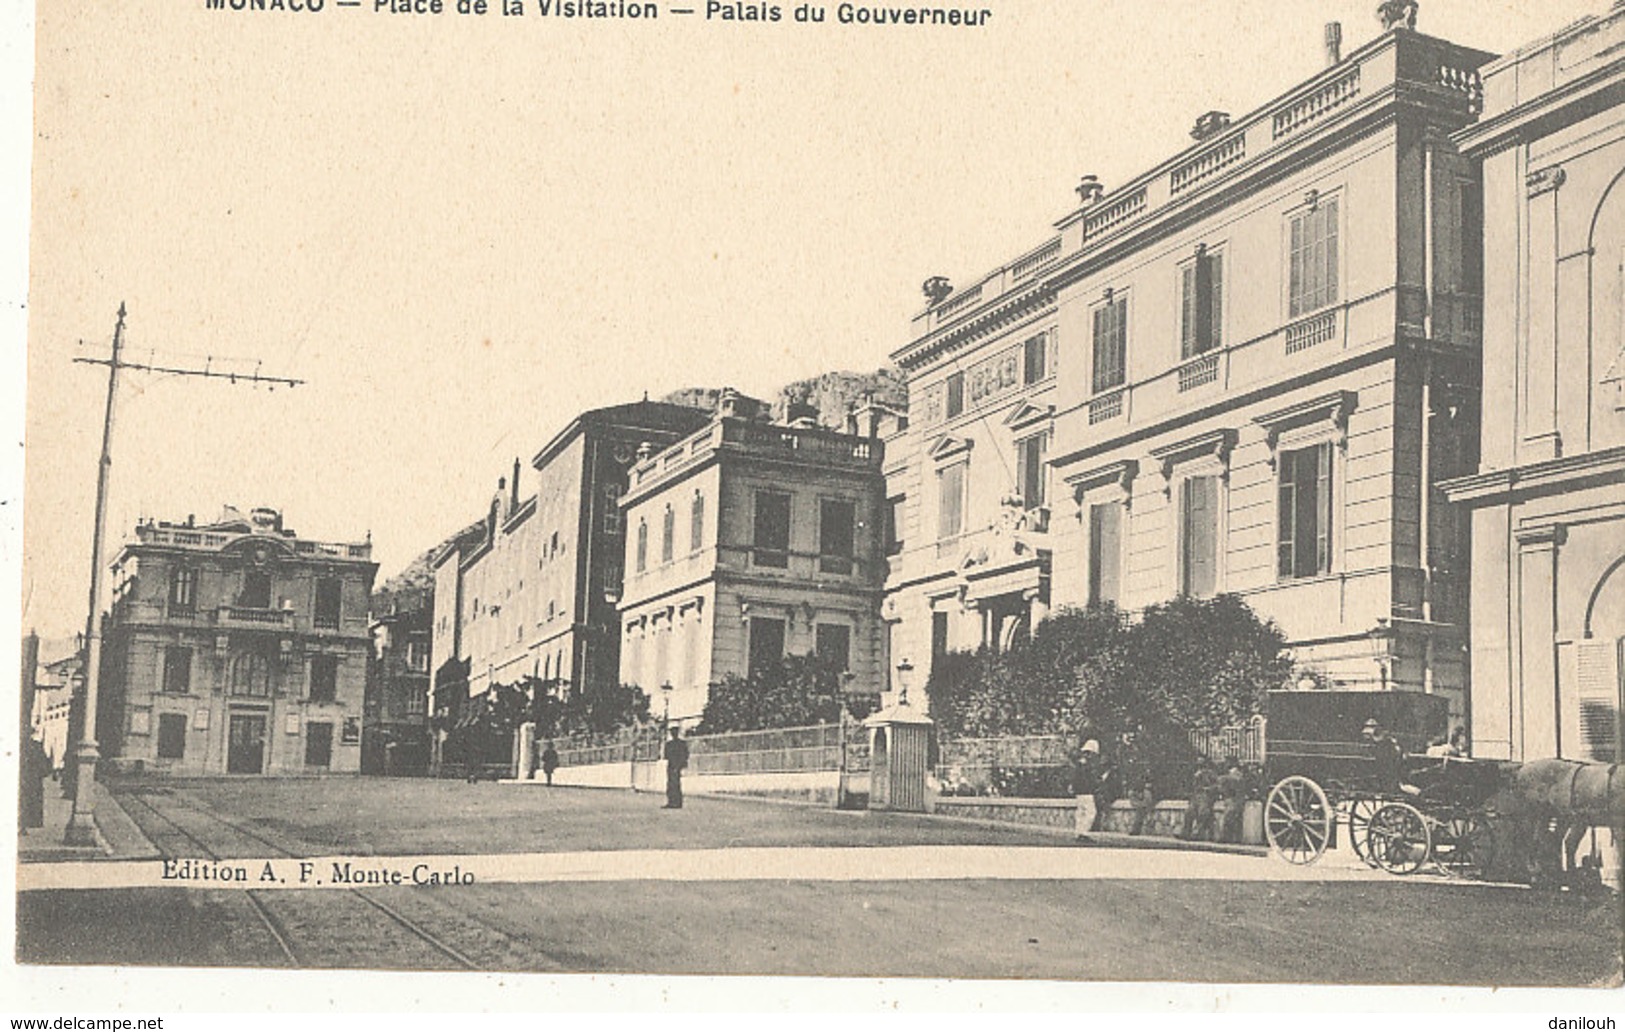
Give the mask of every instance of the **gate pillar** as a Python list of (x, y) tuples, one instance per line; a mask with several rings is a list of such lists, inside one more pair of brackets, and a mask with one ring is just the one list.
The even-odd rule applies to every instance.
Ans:
[(904, 695), (896, 704), (873, 715), (865, 723), (870, 733), (871, 749), (871, 783), (869, 805), (871, 809), (910, 812), (926, 812), (925, 784), (929, 743), (933, 722), (921, 712), (909, 706)]

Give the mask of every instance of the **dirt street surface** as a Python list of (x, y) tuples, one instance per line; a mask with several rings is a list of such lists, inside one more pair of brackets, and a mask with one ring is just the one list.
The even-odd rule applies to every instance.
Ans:
[[(1618, 985), (1621, 977), (1620, 902), (1423, 877), (1373, 875), (1328, 856), (1323, 869), (1296, 869), (1274, 858), (1091, 848), (1059, 839), (900, 815), (858, 814), (721, 799), (693, 799), (684, 811), (661, 811), (659, 796), (427, 780), (336, 779), (142, 783), (120, 791), (124, 806), (161, 853), (174, 857), (467, 856), (557, 854), (586, 873), (433, 888), (374, 886), (277, 891), (176, 887), (22, 892), (18, 900), (18, 960), (39, 963), (993, 978), (1506, 985)], [(810, 870), (844, 857), (874, 858), (875, 870), (863, 881), (820, 876), (749, 880), (707, 851), (746, 846)], [(576, 864), (582, 856), (610, 861), (637, 853), (640, 874)], [(1010, 846), (1011, 869), (988, 876), (987, 846)], [(672, 877), (687, 855), (707, 868)]]

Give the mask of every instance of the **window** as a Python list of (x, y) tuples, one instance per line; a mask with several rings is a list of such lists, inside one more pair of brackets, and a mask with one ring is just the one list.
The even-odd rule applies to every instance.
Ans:
[(1223, 255), (1200, 246), (1193, 261), (1182, 267), (1181, 314), (1181, 358), (1190, 358), (1222, 346), (1222, 307)]
[(427, 713), (427, 691), (421, 688), (415, 688), (407, 692), (405, 699), (405, 712), (407, 716), (421, 716)]
[(831, 664), (837, 669), (844, 672), (850, 669), (850, 646), (851, 628), (842, 624), (818, 624), (816, 630), (816, 653), (820, 659)]
[(319, 655), (311, 658), (310, 675), (310, 688), (309, 697), (311, 702), (328, 703), (336, 700), (338, 657)]
[(1186, 478), (1181, 484), (1180, 575), (1182, 593), (1195, 597), (1210, 597), (1216, 588), (1218, 525), (1218, 479), (1212, 475)]
[(701, 549), (704, 541), (705, 499), (702, 493), (696, 491), (693, 496), (690, 525), (691, 552), (696, 552)]
[(231, 679), (231, 689), (233, 694), (251, 696), (268, 696), (270, 692), (269, 678), (270, 672), (269, 663), (265, 656), (257, 652), (246, 652), (238, 655), (232, 664)]
[(606, 597), (611, 600), (618, 599), (621, 592), (623, 572), (620, 563), (615, 561), (605, 561), (601, 567), (600, 574), (600, 587)]
[(752, 617), (750, 621), (748, 664), (747, 676), (755, 678), (773, 665), (782, 661), (784, 655), (785, 635), (785, 621), (773, 618)]
[(169, 603), (170, 612), (177, 615), (191, 614), (195, 611), (196, 599), (197, 574), (195, 570), (187, 567), (175, 567), (171, 573)]
[(672, 561), (674, 553), (675, 515), (673, 507), (668, 503), (664, 509), (662, 518), (661, 563), (668, 563)]
[(1462, 252), (1462, 287), (1465, 292), (1474, 295), (1482, 294), (1483, 285), (1484, 240), (1483, 229), (1483, 189), (1481, 184), (1476, 182), (1462, 182), (1460, 186), (1460, 224), (1462, 228), (1461, 248)]
[(1111, 502), (1089, 506), (1089, 604), (1117, 602), (1120, 597), (1121, 544), (1123, 506), (1121, 502)]
[(938, 540), (946, 540), (955, 537), (961, 532), (963, 520), (963, 501), (966, 464), (961, 463), (939, 470), (937, 474), (939, 502)]
[(1315, 207), (1292, 217), (1290, 231), (1289, 286), (1289, 314), (1293, 319), (1336, 302), (1338, 298), (1338, 205), (1336, 198), (1319, 201)]
[(642, 573), (646, 570), (648, 546), (648, 530), (646, 522), (640, 519), (636, 534), (636, 544), (635, 569), (637, 573)]
[(1027, 340), (1024, 344), (1024, 384), (1030, 385), (1044, 379), (1048, 372), (1047, 337), (1042, 333)]
[(847, 574), (852, 573), (855, 550), (855, 505), (849, 500), (822, 499), (820, 505), (819, 542), (819, 568), (822, 573)]
[(184, 758), (186, 741), (187, 719), (184, 714), (160, 714), (158, 719), (157, 758), (177, 760)]
[(619, 502), (622, 492), (621, 486), (617, 483), (612, 482), (604, 485), (602, 490), (604, 506), (602, 527), (605, 534), (619, 535), (623, 529), (622, 516), (619, 507)]
[(305, 765), (309, 767), (328, 767), (331, 763), (333, 735), (333, 725), (329, 722), (311, 722), (306, 725), (305, 758)]
[(766, 491), (755, 493), (753, 552), (753, 563), (759, 566), (779, 568), (786, 568), (788, 564), (790, 510), (790, 495)]
[(886, 510), (885, 545), (887, 555), (898, 555), (903, 549), (902, 527), (903, 525), (905, 496), (900, 495), (888, 498)]
[(271, 576), (266, 570), (250, 569), (245, 571), (242, 589), (238, 599), (238, 605), (245, 608), (269, 609), (271, 599)]
[(405, 663), (408, 669), (415, 672), (427, 672), (429, 663), (429, 643), (421, 640), (414, 639), (407, 641), (405, 649)]
[(1332, 444), (1328, 442), (1310, 448), (1280, 452), (1278, 460), (1278, 574), (1282, 579), (1313, 576), (1331, 571), (1331, 474)]
[(184, 646), (167, 646), (164, 653), (163, 682), (163, 691), (171, 693), (189, 693), (192, 658), (192, 649)]
[(341, 600), (341, 582), (335, 578), (322, 578), (317, 580), (314, 615), (314, 626), (323, 629), (338, 629), (340, 622)]
[(951, 419), (961, 414), (964, 410), (964, 375), (961, 371), (950, 375), (946, 382), (946, 416)]
[(1093, 315), (1093, 364), (1092, 393), (1100, 393), (1123, 385), (1126, 377), (1127, 296), (1119, 295), (1107, 300), (1095, 309)]
[(932, 620), (931, 654), (934, 660), (946, 655), (949, 649), (949, 614), (944, 611), (932, 611)]
[(1047, 504), (1046, 492), (1047, 470), (1045, 464), (1046, 447), (1048, 434), (1042, 433), (1016, 442), (1016, 464), (1017, 490), (1025, 508), (1031, 510)]

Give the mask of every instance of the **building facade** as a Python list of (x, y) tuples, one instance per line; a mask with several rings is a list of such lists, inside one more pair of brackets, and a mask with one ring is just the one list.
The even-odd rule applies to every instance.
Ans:
[(616, 607), (620, 595), (625, 534), (620, 504), (639, 446), (649, 441), (663, 446), (695, 430), (709, 419), (705, 411), (659, 402), (640, 402), (588, 411), (574, 420), (532, 458), (533, 493), (520, 497), (520, 463), (516, 459), (511, 478), (502, 480), (476, 533), (458, 537), (437, 559), (432, 646), (439, 667), (434, 688), (436, 713), (454, 713), (466, 699), (485, 693), (494, 684), (535, 683), (561, 695), (614, 683), (620, 667)]
[(1479, 471), (1446, 486), (1451, 499), (1472, 511), (1472, 736), (1479, 755), (1519, 759), (1555, 756), (1621, 760), (1619, 714), (1625, 701), (1620, 652), (1625, 626), (1625, 177), (1625, 12), (1618, 5), (1606, 16), (1585, 19), (1483, 67), (1484, 116), (1454, 138), (1465, 155), (1482, 163), (1485, 279), (1482, 450)]
[(745, 676), (788, 655), (822, 654), (846, 670), (854, 683), (879, 690), (887, 660), (878, 615), (884, 568), (883, 445), (878, 437), (820, 429), (812, 417), (792, 411), (790, 425), (769, 423), (757, 402), (725, 390), (714, 420), (668, 448), (643, 447), (622, 502), (626, 528), (625, 585), (620, 606), (621, 682), (640, 686), (651, 698), (651, 712), (689, 724), (701, 717), (710, 687), (730, 674)]
[(369, 542), (331, 543), (302, 538), (284, 526), (280, 512), (255, 508), (247, 517), (229, 507), (214, 524), (141, 522), (113, 561), (114, 601), (105, 621), (102, 682), (97, 715), (98, 740), (107, 763), (124, 770), (156, 770), (184, 775), (354, 773), (360, 768), (363, 703), (370, 650), (367, 603), (376, 569)]
[(1003, 644), (1034, 626), (1051, 607), (1110, 602), (1132, 611), (1180, 594), (1236, 593), (1286, 632), (1299, 663), (1346, 687), (1402, 687), (1447, 694), (1455, 721), (1466, 720), (1464, 538), (1436, 485), (1472, 467), (1479, 365), (1476, 166), (1461, 157), (1448, 134), (1472, 122), (1481, 100), (1477, 68), (1492, 56), (1418, 33), (1401, 20), (1345, 57), (1330, 25), (1324, 71), (1241, 118), (1210, 111), (1195, 122), (1192, 147), (1109, 191), (1087, 176), (1076, 208), (1032, 251), (958, 290), (928, 280), (929, 306), (914, 319), (914, 339), (893, 357), (909, 374), (911, 425), (892, 445), (888, 492), (904, 529), (886, 589), (895, 648), (921, 682), (944, 649)]
[(431, 739), (428, 710), (432, 664), (432, 591), (396, 593), (389, 613), (374, 614), (370, 625), (373, 647), (364, 714), (362, 772), (389, 776), (425, 774), (429, 768)]

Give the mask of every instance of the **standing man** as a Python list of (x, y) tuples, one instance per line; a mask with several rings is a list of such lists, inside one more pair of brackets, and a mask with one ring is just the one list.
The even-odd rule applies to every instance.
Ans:
[(1100, 745), (1097, 740), (1091, 739), (1084, 743), (1074, 765), (1073, 776), (1073, 789), (1076, 803), (1075, 830), (1080, 835), (1097, 830), (1098, 815), (1096, 795), (1100, 787), (1102, 769), (1100, 763)]
[(670, 740), (664, 745), (664, 757), (666, 764), (667, 802), (663, 808), (672, 809), (680, 809), (683, 805), (681, 777), (689, 757), (688, 745), (680, 737), (679, 727), (672, 726), (670, 730)]
[(541, 756), (541, 766), (544, 773), (546, 784), (551, 787), (553, 781), (553, 775), (560, 765), (559, 756), (552, 739), (548, 739)]
[(1225, 773), (1219, 777), (1217, 785), (1219, 796), (1226, 807), (1219, 829), (1218, 841), (1226, 843), (1240, 843), (1242, 835), (1242, 819), (1248, 792), (1247, 780), (1238, 762), (1232, 759)]

